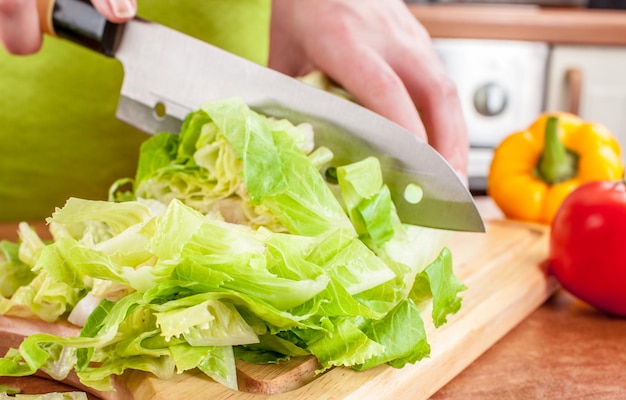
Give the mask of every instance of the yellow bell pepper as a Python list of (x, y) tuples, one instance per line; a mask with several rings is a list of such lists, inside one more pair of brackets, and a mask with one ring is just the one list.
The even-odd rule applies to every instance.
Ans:
[(495, 149), (487, 180), (487, 193), (508, 218), (549, 224), (566, 196), (583, 183), (595, 180), (613, 180), (622, 178), (624, 173), (620, 145), (608, 129), (599, 124), (584, 121), (575, 115), (559, 112), (544, 113), (526, 130), (516, 132), (505, 138)]

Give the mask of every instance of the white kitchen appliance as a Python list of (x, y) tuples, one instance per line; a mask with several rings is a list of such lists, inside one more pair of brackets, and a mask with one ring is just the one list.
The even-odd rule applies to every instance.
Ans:
[(527, 128), (544, 109), (544, 98), (549, 49), (547, 43), (503, 40), (453, 39), (435, 38), (432, 42), (451, 78), (455, 82), (468, 128), (471, 147), (469, 161), (469, 178), (470, 188), (473, 192), (482, 193), (486, 191), (486, 179), (493, 153), (493, 149), (503, 138), (516, 131)]

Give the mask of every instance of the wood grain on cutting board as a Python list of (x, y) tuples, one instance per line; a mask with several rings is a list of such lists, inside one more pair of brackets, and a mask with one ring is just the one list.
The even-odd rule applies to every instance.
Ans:
[(121, 379), (137, 399), (159, 400), (164, 399), (251, 399), (334, 399), (426, 399), (453, 378), (541, 304), (553, 293), (557, 286), (553, 280), (546, 277), (541, 265), (547, 255), (548, 243), (548, 231), (545, 227), (521, 224), (499, 219), (487, 219), (487, 233), (455, 233), (450, 242), (456, 273), (469, 288), (463, 294), (463, 306), (458, 314), (450, 318), (447, 324), (437, 330), (427, 323), (426, 329), (431, 347), (431, 357), (398, 370), (384, 365), (367, 371), (358, 372), (345, 368), (335, 368), (319, 376), (313, 374), (318, 364), (311, 358), (296, 360), (276, 366), (262, 366), (239, 363), (241, 391), (237, 392), (226, 388), (197, 373), (185, 373), (165, 382), (137, 371), (126, 374)]

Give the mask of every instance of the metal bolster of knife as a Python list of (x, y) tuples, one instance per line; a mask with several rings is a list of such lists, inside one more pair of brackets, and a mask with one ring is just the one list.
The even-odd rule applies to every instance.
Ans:
[(110, 57), (113, 56), (120, 37), (123, 25), (110, 22), (95, 9), (88, 0), (38, 0), (38, 7), (40, 27), (43, 33), (64, 38)]

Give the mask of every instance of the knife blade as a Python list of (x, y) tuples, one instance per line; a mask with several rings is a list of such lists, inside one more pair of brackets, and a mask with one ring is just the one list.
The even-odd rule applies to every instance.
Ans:
[(298, 80), (252, 62), (162, 25), (137, 18), (121, 25), (108, 22), (85, 0), (39, 0), (40, 24), (44, 32), (65, 38), (119, 60), (123, 66), (124, 76), (116, 115), (121, 120), (151, 134), (166, 131), (176, 133), (186, 115), (209, 101), (239, 96), (253, 109), (264, 115), (287, 119), (295, 124), (306, 122), (314, 125), (315, 145), (327, 147), (336, 155), (328, 170), (373, 156), (380, 160), (384, 181), (388, 186), (400, 217), (404, 223), (448, 230), (485, 232), (484, 223), (467, 188), (445, 160), (428, 144), (400, 126), (361, 106), (303, 83)]

